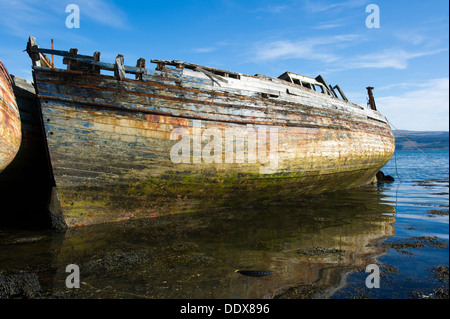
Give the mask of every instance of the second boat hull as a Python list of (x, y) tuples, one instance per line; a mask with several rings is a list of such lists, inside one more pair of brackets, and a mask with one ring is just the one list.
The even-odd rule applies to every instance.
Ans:
[(19, 149), (21, 141), (21, 126), (20, 117), (11, 82), (9, 74), (0, 59), (0, 173), (6, 168), (16, 155)]

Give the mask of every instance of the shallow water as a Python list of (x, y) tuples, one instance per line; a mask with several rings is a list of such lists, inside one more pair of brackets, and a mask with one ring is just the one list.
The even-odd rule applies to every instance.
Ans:
[[(448, 295), (449, 235), (449, 176), (447, 171), (439, 166), (449, 168), (449, 151), (426, 151), (425, 153), (439, 165), (432, 161), (419, 151), (396, 151), (395, 155), (381, 171), (392, 176), (396, 179), (394, 183), (380, 185), (379, 190), (396, 209), (395, 236), (391, 237), (385, 241), (385, 246), (390, 247), (388, 253), (378, 259), (378, 264), (389, 270), (384, 274), (381, 270), (380, 289), (368, 289), (360, 285), (361, 280), (365, 279), (368, 274), (364, 272), (357, 272), (347, 278), (347, 286), (332, 297), (337, 298), (357, 297), (362, 298), (429, 298), (434, 296), (433, 292), (443, 284), (432, 275), (432, 268), (442, 266), (447, 266), (446, 288)], [(398, 243), (411, 243), (420, 242), (419, 247), (397, 247)]]
[[(423, 294), (430, 294), (438, 285), (427, 269), (442, 265), (448, 266), (448, 220), (449, 189), (448, 174), (420, 153), (412, 151), (399, 151), (382, 171), (397, 178), (394, 183), (376, 185), (321, 196), (314, 199), (280, 204), (275, 206), (222, 212), (167, 216), (71, 229), (65, 232), (0, 230), (0, 275), (21, 271), (38, 275), (42, 297), (61, 298), (319, 298), (410, 298), (418, 290)], [(379, 264), (381, 272), (380, 289), (367, 289), (365, 282), (367, 275), (365, 269), (368, 264)], [(80, 269), (81, 288), (66, 289), (66, 267), (75, 263)], [(392, 244), (415, 237), (426, 238), (436, 238), (419, 247), (399, 249)], [(428, 151), (432, 158), (448, 168), (448, 151)], [(245, 276), (235, 270), (272, 271), (261, 277)], [(447, 211), (446, 215), (432, 215), (426, 212), (432, 210)]]

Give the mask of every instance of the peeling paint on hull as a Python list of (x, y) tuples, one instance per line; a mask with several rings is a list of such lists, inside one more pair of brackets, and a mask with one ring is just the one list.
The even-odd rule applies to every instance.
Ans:
[[(84, 74), (36, 66), (33, 71), (42, 113), (53, 172), (65, 220), (68, 226), (82, 225), (116, 221), (132, 218), (149, 218), (164, 214), (264, 204), (369, 184), (379, 169), (388, 162), (394, 151), (394, 136), (384, 117), (380, 113), (316, 92), (300, 90), (294, 94), (288, 94), (291, 84), (275, 83), (280, 92), (277, 99), (263, 98), (258, 92), (271, 85), (268, 80), (249, 76), (228, 80), (228, 88), (190, 70), (171, 69), (148, 72), (141, 80), (123, 79), (119, 81), (115, 77), (97, 74)], [(278, 128), (278, 168), (274, 174), (260, 174), (261, 163), (192, 163), (176, 164), (170, 160), (170, 150), (179, 141), (169, 139), (173, 128), (185, 128), (193, 135), (196, 127), (218, 129), (224, 137), (226, 130), (240, 130), (262, 126)]]
[(14, 158), (18, 151), (21, 141), (21, 128), (20, 117), (8, 72), (0, 59), (0, 173), (5, 169)]
[(20, 114), (22, 137), (20, 147), (14, 159), (0, 175), (0, 203), (7, 203), (7, 209), (0, 219), (0, 227), (10, 228), (47, 229), (54, 226), (52, 215), (48, 210), (50, 196), (54, 183), (47, 154), (47, 149), (39, 103), (32, 83), (11, 74), (12, 86)]

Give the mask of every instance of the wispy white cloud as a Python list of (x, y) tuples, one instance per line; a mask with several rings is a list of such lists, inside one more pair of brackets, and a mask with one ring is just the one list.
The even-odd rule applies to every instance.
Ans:
[(344, 23), (325, 23), (312, 27), (313, 29), (322, 30), (332, 29), (341, 27), (345, 25)]
[[(120, 9), (116, 6), (110, 2), (103, 0), (77, 0), (76, 2), (80, 8), (80, 16), (84, 15), (93, 20), (101, 24), (112, 27), (117, 28), (127, 28), (126, 19), (126, 14)], [(67, 3), (73, 2), (72, 0)]]
[(259, 12), (274, 13), (276, 14), (284, 12), (290, 8), (290, 6), (286, 5), (269, 5), (265, 7), (256, 8), (253, 12)]
[(204, 47), (202, 48), (194, 48), (193, 51), (197, 53), (207, 53), (217, 50), (213, 47)]
[[(429, 23), (429, 25), (413, 28), (400, 28), (393, 31), (392, 34), (393, 38), (398, 42), (407, 45), (414, 46), (418, 46), (428, 48), (448, 46), (448, 31), (446, 34), (442, 25), (436, 26), (435, 23)], [(448, 26), (448, 22), (446, 25)]]
[[(424, 81), (426, 82), (407, 82), (393, 83), (385, 86), (379, 87), (376, 89), (380, 91), (384, 90), (399, 89), (412, 89), (429, 88), (429, 81)], [(440, 83), (445, 83), (445, 79), (444, 78), (441, 82), (441, 79), (435, 81), (440, 81)]]
[(331, 3), (322, 1), (313, 1), (307, 0), (304, 4), (306, 10), (313, 13), (319, 13), (332, 10), (337, 11), (359, 7), (362, 7), (369, 2), (366, 0), (351, 0)]
[(56, 0), (48, 0), (44, 2), (37, 0), (0, 0), (1, 13), (0, 26), (7, 32), (12, 35), (21, 36), (27, 35), (31, 32), (39, 32), (56, 33), (65, 27), (65, 18), (68, 14), (65, 11), (67, 5), (74, 2), (80, 7), (80, 21), (82, 27), (84, 18), (99, 24), (115, 28), (127, 28), (126, 18), (126, 14), (120, 9), (113, 4), (103, 0), (80, 0), (76, 1), (68, 0), (64, 1)]
[[(445, 78), (440, 78), (423, 81), (422, 83), (414, 85), (414, 89), (405, 91), (399, 94), (381, 97), (376, 98), (377, 107), (398, 129), (419, 130), (449, 130), (449, 77)], [(403, 87), (405, 83), (399, 83), (398, 86)]]
[(352, 58), (342, 64), (344, 69), (378, 68), (380, 68), (407, 69), (409, 60), (420, 57), (434, 55), (445, 51), (448, 49), (440, 49), (428, 51), (414, 52), (409, 52), (402, 49), (387, 49), (382, 51), (358, 56), (350, 57)]
[[(248, 59), (257, 62), (266, 62), (280, 60), (313, 60), (321, 62), (321, 67), (324, 73), (356, 69), (386, 69), (403, 70), (408, 68), (412, 60), (423, 57), (430, 57), (448, 51), (448, 48), (432, 49), (428, 50), (422, 46), (422, 50), (414, 49), (395, 48), (381, 49), (379, 51), (368, 53), (358, 53), (362, 43), (368, 40), (363, 35), (353, 34), (342, 34), (333, 36), (319, 36), (315, 37), (295, 40), (287, 40), (259, 41), (250, 45), (247, 53)], [(355, 46), (354, 50), (350, 49)]]
[(395, 32), (393, 35), (398, 39), (404, 42), (414, 45), (418, 45), (424, 43), (425, 40), (429, 40), (427, 36), (423, 34), (420, 34), (416, 32), (408, 31), (410, 32)]
[(339, 35), (335, 36), (311, 38), (294, 41), (290, 40), (280, 40), (269, 42), (259, 42), (254, 44), (249, 55), (258, 61), (266, 61), (278, 59), (307, 59), (327, 61), (332, 62), (337, 60), (340, 58), (328, 48), (333, 44), (350, 42), (356, 39), (358, 36), (351, 34)]
[(324, 30), (333, 29), (341, 27), (346, 26), (352, 23), (352, 16), (346, 15), (337, 18), (331, 19), (326, 19), (328, 18), (318, 20), (317, 24), (311, 26), (312, 29), (319, 30)]
[(43, 10), (42, 2), (34, 1), (3, 0), (0, 0), (0, 6), (2, 9), (0, 24), (3, 30), (11, 34), (18, 36), (22, 36), (31, 30), (41, 27), (42, 25), (55, 23), (57, 19), (52, 10)]

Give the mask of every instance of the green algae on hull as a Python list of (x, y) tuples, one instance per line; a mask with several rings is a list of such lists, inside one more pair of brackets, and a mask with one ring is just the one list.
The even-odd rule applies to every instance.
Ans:
[(118, 185), (107, 187), (79, 187), (71, 189), (63, 189), (59, 191), (59, 198), (65, 210), (65, 218), (68, 226), (75, 226), (125, 220), (133, 218), (150, 218), (170, 214), (207, 211), (214, 211), (239, 207), (260, 207), (283, 201), (300, 200), (344, 188), (350, 188), (361, 185), (361, 176), (366, 178), (365, 185), (372, 180), (372, 171), (352, 171), (339, 174), (317, 175), (309, 175), (300, 173), (284, 174), (277, 176), (253, 174), (234, 174), (229, 176), (221, 175), (215, 178), (196, 177), (192, 175), (178, 176), (165, 176), (161, 178), (153, 177), (141, 182), (136, 182), (129, 185)]

